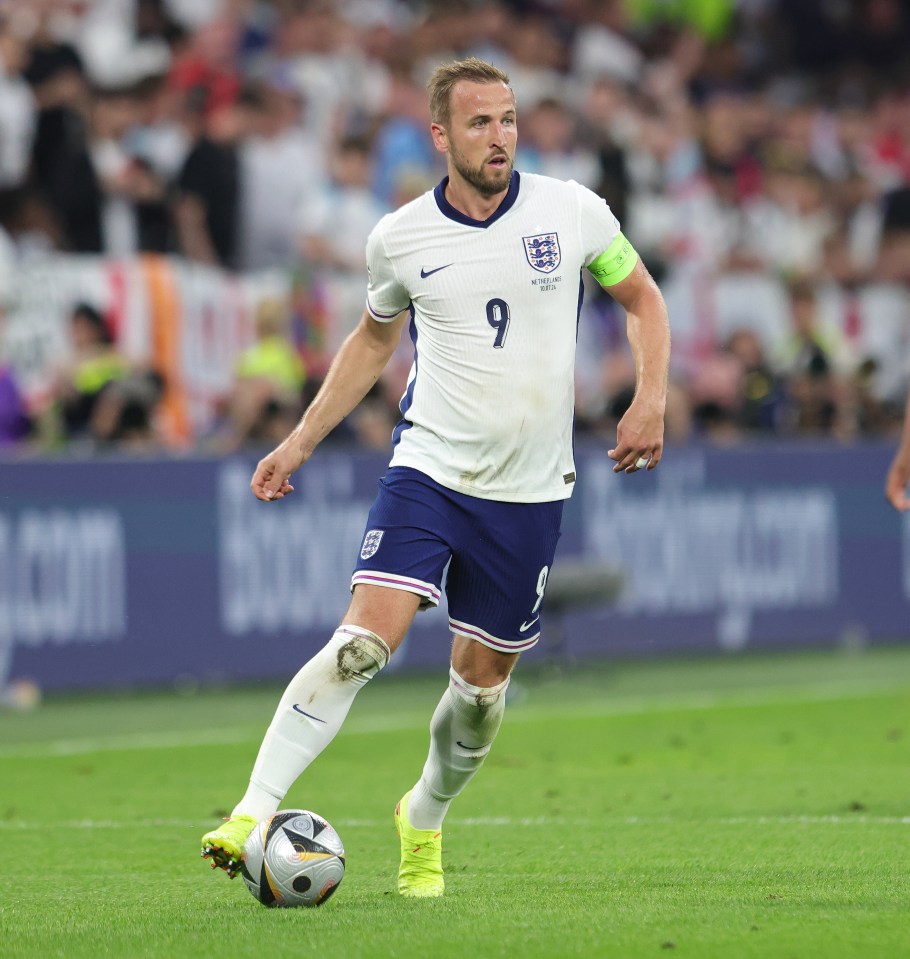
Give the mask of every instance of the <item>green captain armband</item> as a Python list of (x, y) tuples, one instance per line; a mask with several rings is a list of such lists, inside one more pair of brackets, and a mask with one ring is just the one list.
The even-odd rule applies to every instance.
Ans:
[(608, 287), (618, 283), (630, 275), (639, 259), (638, 255), (628, 239), (620, 231), (608, 248), (586, 267), (602, 287)]

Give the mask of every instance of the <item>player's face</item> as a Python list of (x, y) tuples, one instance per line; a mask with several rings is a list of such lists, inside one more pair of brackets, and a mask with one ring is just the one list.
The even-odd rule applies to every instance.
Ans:
[(459, 81), (452, 90), (450, 101), (451, 120), (445, 129), (434, 124), (434, 136), (438, 147), (448, 153), (451, 166), (457, 174), (484, 196), (491, 197), (506, 190), (510, 183), (517, 140), (517, 128), (514, 95), (504, 83), (482, 83)]

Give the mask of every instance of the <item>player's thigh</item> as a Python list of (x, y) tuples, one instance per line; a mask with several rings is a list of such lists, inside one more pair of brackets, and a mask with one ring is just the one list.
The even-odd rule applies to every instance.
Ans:
[(391, 652), (395, 651), (404, 638), (420, 606), (421, 598), (418, 594), (409, 591), (359, 584), (354, 586), (351, 602), (343, 619), (344, 624), (355, 625), (373, 632), (387, 644)]
[(505, 681), (511, 672), (519, 657), (519, 653), (503, 653), (468, 637), (463, 635), (453, 634), (453, 641), (451, 663), (454, 670), (464, 681), (474, 686), (486, 688), (496, 686)]
[(445, 493), (418, 471), (395, 467), (379, 483), (379, 491), (369, 513), (360, 552), (352, 578), (353, 599), (347, 615), (378, 623), (389, 631), (389, 636), (365, 622), (351, 621), (377, 633), (393, 648), (400, 643), (416, 612), (437, 605), (440, 599), (443, 574), (451, 554), (447, 532), (449, 521)]
[(463, 528), (463, 534), (453, 546), (453, 554), (447, 576), (446, 590), (449, 608), (450, 627), (454, 633), (474, 640), (500, 653), (515, 654), (534, 646), (540, 637), (540, 618), (546, 585), (560, 533), (563, 501), (535, 504), (478, 501), (472, 508), (471, 524)]

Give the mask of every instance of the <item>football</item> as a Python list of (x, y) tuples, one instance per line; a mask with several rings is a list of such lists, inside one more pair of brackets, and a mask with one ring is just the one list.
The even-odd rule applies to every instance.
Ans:
[(310, 810), (279, 810), (272, 816), (259, 822), (247, 840), (242, 853), (241, 874), (252, 895), (263, 904), (270, 907), (321, 906), (337, 889), (345, 873), (345, 854), (342, 842), (334, 828), (322, 817)]

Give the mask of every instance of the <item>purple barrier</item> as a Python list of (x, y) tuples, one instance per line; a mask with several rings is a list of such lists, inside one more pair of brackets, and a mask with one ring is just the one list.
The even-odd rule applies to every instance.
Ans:
[[(145, 461), (119, 460), (14, 462), (0, 470), (0, 680), (28, 677), (50, 690), (285, 677), (327, 639), (346, 607), (351, 571), (385, 455), (324, 450), (295, 477), (295, 497), (271, 505), (257, 503), (247, 488), (253, 463), (242, 460)], [(578, 450), (579, 487), (567, 506), (559, 554), (622, 569), (626, 587), (617, 603), (550, 619), (550, 635), (565, 633), (564, 654), (577, 657), (902, 639), (910, 635), (910, 521), (887, 508), (881, 490), (891, 449), (880, 446), (838, 447), (769, 446), (724, 450), (689, 448), (669, 451), (658, 472), (617, 477), (601, 448)], [(420, 615), (392, 669), (438, 666), (447, 660), (449, 640), (444, 607)], [(544, 604), (544, 640), (528, 659), (551, 655)]]
[(848, 644), (910, 638), (910, 516), (902, 517), (889, 508), (883, 496), (884, 476), (894, 448), (879, 445), (835, 446), (768, 445), (729, 449), (671, 449), (657, 472), (616, 479), (607, 458), (589, 453), (580, 464), (583, 480), (569, 509), (564, 539), (569, 550), (623, 569), (626, 585), (618, 604), (604, 615), (567, 618), (570, 653), (582, 656), (605, 652), (627, 655), (656, 651)]

